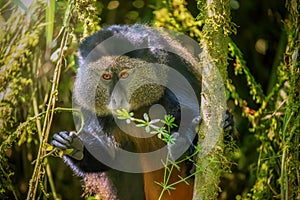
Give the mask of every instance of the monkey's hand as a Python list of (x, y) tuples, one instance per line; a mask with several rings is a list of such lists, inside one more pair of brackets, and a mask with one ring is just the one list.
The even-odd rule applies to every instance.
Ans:
[[(51, 145), (57, 148), (62, 150), (66, 150), (66, 154), (67, 155), (77, 160), (82, 160), (84, 155), (83, 153), (84, 147), (83, 143), (81, 141), (78, 137), (75, 132), (72, 132), (62, 131), (53, 135), (53, 140), (51, 141)], [(68, 151), (69, 149), (71, 150), (70, 152)]]
[(192, 129), (195, 130), (196, 134), (199, 130), (199, 126), (202, 120), (202, 117), (200, 116), (198, 116), (193, 119), (191, 125), (192, 123)]
[[(224, 132), (229, 133), (233, 132), (234, 128), (234, 124), (233, 115), (228, 111), (230, 110), (226, 110), (222, 117), (221, 127), (223, 128)], [(192, 121), (192, 127), (196, 132), (197, 133), (199, 129), (198, 129), (200, 124), (202, 120), (201, 116), (196, 116)]]
[(234, 123), (233, 116), (227, 109), (226, 111), (222, 117), (221, 127), (222, 127), (225, 133), (231, 134), (234, 130)]

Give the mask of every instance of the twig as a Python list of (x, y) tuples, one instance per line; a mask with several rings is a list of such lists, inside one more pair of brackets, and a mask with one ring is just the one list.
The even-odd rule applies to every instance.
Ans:
[(64, 58), (64, 54), (63, 50), (66, 45), (68, 38), (68, 34), (64, 27), (64, 32), (60, 48), (61, 50), (60, 57), (57, 63), (55, 68), (52, 86), (48, 102), (43, 127), (41, 136), (41, 140), (37, 157), (37, 161), (35, 165), (33, 174), (29, 184), (29, 190), (27, 194), (27, 200), (35, 199), (38, 186), (39, 180), (41, 177), (41, 172), (44, 156), (46, 153), (44, 146), (47, 143), (49, 135), (51, 125), (54, 113), (55, 103), (56, 102), (58, 85), (61, 71), (62, 63)]

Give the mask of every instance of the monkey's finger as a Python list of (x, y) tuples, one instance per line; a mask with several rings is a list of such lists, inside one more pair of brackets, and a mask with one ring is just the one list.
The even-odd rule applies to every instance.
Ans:
[(52, 140), (51, 143), (51, 145), (62, 150), (66, 150), (67, 148), (67, 146), (66, 145), (59, 142), (55, 140)]
[(228, 121), (223, 121), (221, 125), (223, 129), (225, 129), (231, 126), (232, 125), (231, 121), (227, 120)]
[(233, 119), (233, 115), (228, 111), (230, 110), (226, 110), (222, 117), (222, 121), (232, 121)]
[(229, 132), (233, 131), (233, 127), (230, 125), (226, 127), (223, 127), (223, 129), (225, 132)]
[(54, 140), (58, 141), (60, 143), (65, 145), (66, 146), (70, 146), (70, 142), (62, 137), (60, 134), (54, 134), (53, 136)]
[(196, 117), (192, 120), (192, 122), (194, 125), (199, 125), (202, 120), (201, 116), (198, 116)]
[(70, 143), (72, 142), (72, 138), (67, 131), (63, 131), (59, 132), (59, 135), (64, 139)]
[(195, 117), (192, 121), (192, 129), (196, 132), (198, 132), (198, 127), (200, 124), (202, 120), (201, 116), (199, 116)]

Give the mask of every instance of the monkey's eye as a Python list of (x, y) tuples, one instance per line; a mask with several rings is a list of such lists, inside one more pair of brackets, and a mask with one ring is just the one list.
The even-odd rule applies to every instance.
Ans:
[(130, 74), (126, 71), (124, 71), (120, 73), (119, 76), (121, 78), (126, 79), (129, 75)]
[(112, 77), (112, 75), (108, 73), (104, 73), (102, 76), (103, 79), (106, 80), (110, 80)]

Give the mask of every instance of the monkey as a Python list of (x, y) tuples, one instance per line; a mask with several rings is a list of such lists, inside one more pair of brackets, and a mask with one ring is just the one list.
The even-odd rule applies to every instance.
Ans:
[[(122, 200), (158, 200), (162, 189), (157, 183), (162, 182), (164, 177), (164, 167), (149, 169), (153, 164), (152, 160), (141, 159), (134, 164), (138, 172), (117, 169), (119, 156), (121, 149), (127, 152), (143, 154), (149, 152), (155, 152), (167, 146), (167, 154), (175, 160), (186, 155), (191, 155), (197, 142), (196, 127), (201, 123), (200, 111), (199, 107), (201, 90), (201, 73), (198, 66), (197, 51), (193, 52), (187, 49), (169, 33), (152, 28), (146, 25), (137, 24), (135, 25), (112, 25), (101, 29), (81, 42), (79, 46), (79, 68), (73, 90), (73, 101), (81, 110), (84, 120), (84, 125), (80, 133), (64, 131), (54, 134), (51, 142), (52, 146), (62, 150), (73, 149), (72, 153), (67, 154), (63, 156), (64, 161), (76, 174), (84, 179), (85, 188), (84, 195), (98, 195), (99, 199)], [(184, 129), (180, 132), (178, 127), (172, 128), (171, 133), (176, 138), (175, 145), (168, 145), (156, 136), (139, 137), (145, 133), (131, 123), (121, 122), (114, 116), (117, 110), (123, 109), (133, 112), (135, 117), (142, 118), (148, 111), (151, 118), (162, 118), (166, 114), (174, 116), (176, 124)], [(193, 191), (193, 178), (186, 181), (175, 185), (175, 189), (162, 195), (162, 199), (192, 199)], [(186, 162), (180, 164), (180, 169), (175, 169), (170, 177), (171, 183), (178, 181), (180, 177), (187, 177), (192, 169), (193, 164)], [(223, 125), (227, 130), (232, 124), (227, 116)], [(176, 73), (182, 75), (186, 82), (174, 80)], [(117, 165), (112, 166), (105, 160), (116, 161)]]

